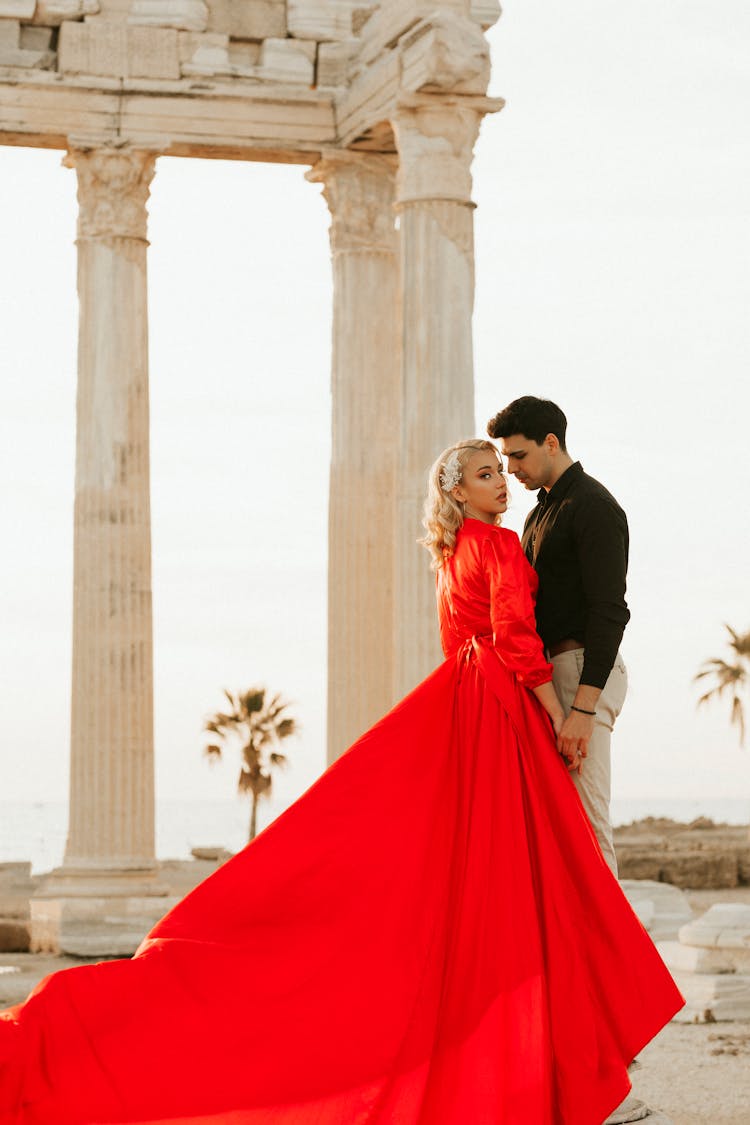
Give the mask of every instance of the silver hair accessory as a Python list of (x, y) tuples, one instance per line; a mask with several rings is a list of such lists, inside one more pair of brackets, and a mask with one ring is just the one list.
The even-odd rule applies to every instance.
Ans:
[(457, 450), (453, 450), (446, 460), (440, 473), (440, 483), (441, 487), (446, 493), (450, 493), (461, 481), (463, 471), (461, 467)]

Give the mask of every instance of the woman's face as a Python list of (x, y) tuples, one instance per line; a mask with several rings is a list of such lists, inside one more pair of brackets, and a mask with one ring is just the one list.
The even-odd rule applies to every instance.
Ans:
[(502, 465), (493, 450), (478, 450), (472, 454), (464, 467), (461, 481), (452, 492), (453, 496), (464, 504), (464, 517), (480, 519), (488, 523), (494, 523), (497, 516), (505, 512), (507, 508), (507, 484), (502, 471)]

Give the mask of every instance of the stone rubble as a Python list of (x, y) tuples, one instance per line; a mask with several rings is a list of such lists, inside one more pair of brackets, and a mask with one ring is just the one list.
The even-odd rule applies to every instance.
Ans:
[(678, 941), (658, 942), (659, 950), (686, 999), (686, 1006), (676, 1018), (684, 1022), (712, 1022), (750, 1019), (750, 905), (743, 903), (721, 903), (713, 905), (705, 914), (681, 927)]

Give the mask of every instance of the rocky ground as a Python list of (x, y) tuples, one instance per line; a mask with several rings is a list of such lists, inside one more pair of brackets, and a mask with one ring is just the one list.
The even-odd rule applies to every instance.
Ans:
[(648, 818), (615, 829), (615, 840), (621, 879), (646, 879), (669, 883), (682, 888), (699, 888), (716, 889), (750, 885), (750, 834), (747, 827), (718, 824), (707, 818), (699, 818), (687, 825), (664, 818)]

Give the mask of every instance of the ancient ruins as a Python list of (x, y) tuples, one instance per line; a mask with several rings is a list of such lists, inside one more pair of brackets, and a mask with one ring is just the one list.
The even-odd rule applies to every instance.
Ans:
[(74, 569), (74, 638), (70, 822), (65, 861), (34, 908), (41, 933), (98, 912), (145, 922), (163, 911), (154, 852), (153, 705), (148, 407), (147, 200), (160, 155), (309, 164), (308, 180), (321, 185), (331, 213), (334, 302), (332, 365), (334, 466), (330, 516), (329, 628), (330, 756), (336, 755), (436, 663), (432, 583), (415, 548), (426, 467), (441, 447), (474, 429), (472, 352), (473, 258), (472, 154), (482, 119), (503, 104), (486, 96), (491, 67), (485, 32), (500, 16), (495, 0), (54, 0), (0, 0), (0, 142), (58, 149), (78, 181), (78, 289), (80, 302)]

